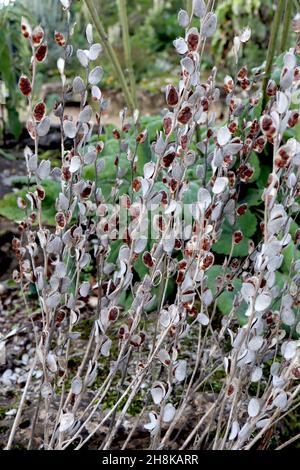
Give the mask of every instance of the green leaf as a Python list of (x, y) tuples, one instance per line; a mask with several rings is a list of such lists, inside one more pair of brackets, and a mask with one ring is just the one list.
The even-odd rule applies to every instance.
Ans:
[(299, 248), (296, 247), (293, 242), (291, 242), (284, 248), (282, 252), (283, 256), (283, 262), (281, 268), (281, 269), (284, 273), (289, 274), (291, 267), (292, 263), (299, 259), (300, 259), (300, 252)]
[(241, 203), (247, 203), (249, 208), (253, 206), (260, 206), (263, 202), (261, 198), (263, 190), (260, 188), (247, 188), (247, 192), (245, 198), (241, 200)]
[[(239, 278), (233, 281), (234, 290), (231, 292), (229, 292), (225, 289), (222, 293), (217, 300), (217, 306), (219, 311), (224, 315), (229, 315), (232, 309), (235, 296), (237, 295), (241, 288), (242, 282)], [(209, 288), (212, 292), (215, 297), (216, 293), (217, 287), (216, 284), (216, 278), (219, 276), (224, 277), (224, 268), (220, 265), (213, 265), (207, 272), (207, 284)], [(244, 325), (247, 321), (245, 314), (247, 307), (246, 303), (242, 301), (242, 304), (238, 308), (236, 312), (237, 318), (240, 323)]]
[(261, 170), (260, 167), (260, 162), (258, 157), (256, 153), (254, 152), (252, 152), (250, 158), (249, 157), (249, 162), (250, 166), (254, 169), (254, 173), (250, 180), (248, 181), (252, 182), (257, 181), (259, 178)]
[(220, 239), (212, 248), (215, 253), (229, 255), (230, 253), (232, 242), (232, 238), (234, 231), (239, 230), (243, 231), (244, 238), (239, 244), (234, 247), (233, 252), (233, 256), (247, 256), (248, 252), (248, 240), (256, 231), (257, 221), (257, 217), (248, 210), (243, 216), (237, 218), (235, 225), (231, 226), (226, 220), (223, 225), (222, 234)]
[[(42, 221), (44, 224), (55, 225), (55, 201), (59, 193), (60, 189), (60, 184), (52, 181), (45, 181), (43, 184), (46, 194), (45, 198), (42, 203)], [(17, 203), (17, 198), (20, 197), (25, 198), (27, 191), (25, 188), (14, 193), (9, 193), (4, 196), (0, 201), (0, 215), (15, 221), (23, 219), (25, 214), (24, 210), (18, 208)], [(30, 191), (34, 191), (36, 186), (30, 187)]]

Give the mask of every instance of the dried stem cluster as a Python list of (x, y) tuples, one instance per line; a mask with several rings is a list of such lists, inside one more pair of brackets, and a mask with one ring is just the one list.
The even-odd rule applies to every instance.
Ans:
[[(148, 142), (147, 131), (140, 131), (138, 113), (128, 119), (124, 110), (120, 114), (120, 128), (113, 131), (120, 151), (115, 157), (116, 179), (107, 198), (101, 192), (103, 167), (102, 115), (105, 105), (99, 85), (103, 68), (93, 65), (101, 52), (101, 45), (94, 42), (91, 24), (86, 29), (87, 49), (75, 51), (84, 72), (70, 83), (65, 78), (65, 68), (74, 54), (71, 38), (71, 0), (61, 0), (66, 13), (66, 32), (55, 32), (55, 38), (63, 53), (57, 64), (62, 84), (62, 97), (54, 111), (61, 124), (61, 168), (52, 168), (49, 160), (38, 161), (39, 138), (47, 134), (51, 125), (44, 103), (36, 102), (33, 95), (36, 68), (47, 52), (42, 27), (32, 28), (26, 21), (22, 21), (22, 32), (32, 46), (32, 77), (22, 76), (19, 83), (21, 92), (28, 97), (30, 117), (26, 126), (33, 141), (33, 150), (25, 149), (29, 189), (33, 182), (36, 190), (29, 190), (26, 201), (18, 201), (25, 211), (24, 219), (19, 224), (20, 236), (14, 239), (13, 248), (20, 264), (13, 276), (26, 296), (29, 284), (35, 284), (40, 307), (40, 317), (31, 319), (36, 350), (7, 448), (12, 446), (34, 369), (39, 366), (43, 372), (40, 387), (41, 402), (32, 426), (32, 439), (36, 432), (35, 424), (44, 421), (43, 449), (83, 448), (106, 425), (106, 433), (100, 448), (110, 450), (132, 404), (142, 401), (142, 410), (133, 420), (132, 430), (122, 448), (127, 447), (136, 428), (142, 424), (149, 432), (149, 448), (154, 449), (178, 448), (209, 449), (251, 449), (284, 416), (299, 404), (300, 348), (299, 336), (300, 262), (296, 260), (300, 234), (291, 235), (291, 226), (299, 211), (300, 145), (295, 138), (286, 139), (286, 131), (297, 123), (299, 114), (291, 102), (300, 80), (300, 70), (297, 66), (300, 43), (286, 53), (279, 85), (270, 80), (267, 87), (267, 103), (263, 110), (260, 76), (252, 76), (245, 66), (239, 67), (239, 51), (250, 38), (249, 27), (233, 40), (237, 74), (224, 80), (227, 122), (220, 127), (214, 111), (221, 94), (216, 85), (216, 68), (204, 82), (200, 71), (204, 46), (217, 27), (217, 19), (213, 11), (213, 2), (194, 1), (191, 16), (182, 9), (177, 18), (185, 33), (173, 43), (180, 57), (181, 76), (178, 86), (168, 85), (161, 131), (151, 146), (151, 160), (140, 165), (139, 149)], [(225, 222), (233, 225), (249, 209), (240, 196), (256, 171), (251, 165), (252, 152), (261, 155), (266, 147), (272, 154), (272, 166), (263, 195), (264, 208), (260, 240), (249, 242), (247, 256), (234, 257), (234, 250), (245, 237), (241, 230), (233, 230), (231, 254), (221, 259), (222, 274), (215, 279), (214, 289), (208, 285), (209, 273), (216, 263), (213, 246), (221, 238)], [(61, 189), (56, 202), (56, 225), (54, 231), (41, 222), (44, 196), (43, 180), (50, 178), (61, 182)], [(97, 296), (89, 338), (83, 350), (77, 350), (80, 323), (91, 291)], [(190, 207), (192, 222), (182, 227), (178, 221), (188, 191), (192, 171), (196, 173), (197, 197)], [(118, 232), (120, 206), (128, 211), (130, 219), (114, 262), (109, 257)], [(154, 241), (140, 236), (145, 216), (153, 207), (161, 210), (152, 220), (158, 235)], [(289, 273), (280, 285), (276, 275), (283, 261), (283, 249), (291, 245), (294, 254)], [(223, 292), (232, 292), (237, 281), (240, 285), (227, 316), (219, 315), (218, 301)], [(75, 94), (81, 97), (79, 118), (75, 122), (65, 111), (65, 103)], [(195, 397), (198, 401), (193, 413), (194, 425), (192, 431), (185, 427), (185, 417), (195, 405)], [(96, 266), (96, 279), (83, 280), (83, 271), (90, 265)], [(134, 266), (140, 256), (147, 274), (138, 277)], [(94, 180), (86, 180), (83, 170), (88, 166), (94, 168)], [(104, 406), (112, 389), (116, 392), (109, 410)], [(125, 193), (122, 185), (127, 171), (130, 176), (129, 188)], [(68, 365), (75, 353), (79, 358), (75, 371)], [(129, 128), (135, 135), (134, 146), (128, 143)], [(95, 103), (96, 134), (92, 124), (94, 111), (89, 102)], [(242, 309), (244, 324), (237, 320)], [(196, 19), (200, 27), (190, 25)], [(115, 204), (109, 213), (108, 204)]]

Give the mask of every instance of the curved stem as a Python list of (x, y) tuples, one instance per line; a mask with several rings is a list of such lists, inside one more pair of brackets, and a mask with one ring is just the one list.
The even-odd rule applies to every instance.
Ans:
[(118, 0), (119, 19), (121, 24), (123, 44), (125, 60), (126, 68), (128, 72), (130, 86), (132, 98), (136, 109), (137, 106), (136, 85), (134, 72), (132, 60), (131, 47), (130, 43), (129, 30), (127, 10), (126, 4), (126, 0)]
[(37, 360), (37, 357), (35, 356), (32, 363), (30, 370), (29, 370), (26, 382), (21, 399), (15, 419), (10, 433), (7, 445), (5, 449), (6, 450), (10, 450), (12, 446), (15, 434), (17, 430), (21, 417), (26, 398), (28, 390), (31, 380), (33, 373), (34, 372)]
[(284, 17), (283, 28), (282, 34), (281, 38), (280, 51), (283, 52), (287, 49), (288, 37), (290, 27), (292, 12), (292, 4), (293, 4), (292, 0), (286, 0), (286, 5)]
[(127, 105), (130, 111), (134, 111), (135, 107), (134, 101), (125, 79), (122, 69), (116, 54), (113, 48), (108, 40), (108, 38), (93, 2), (93, 0), (84, 0), (90, 13), (91, 18), (98, 33), (103, 43), (103, 46), (107, 54), (110, 59), (115, 72), (116, 76), (120, 81), (121, 86), (126, 100)]
[(266, 92), (268, 83), (271, 75), (274, 58), (275, 54), (277, 38), (284, 7), (284, 0), (278, 0), (277, 8), (276, 9), (274, 19), (272, 25), (270, 38), (268, 48), (266, 62), (265, 73), (262, 86), (263, 97), (262, 106), (263, 110), (266, 104), (267, 98)]

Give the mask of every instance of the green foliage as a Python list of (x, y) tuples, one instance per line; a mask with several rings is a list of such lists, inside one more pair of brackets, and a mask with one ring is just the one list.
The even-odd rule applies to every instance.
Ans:
[[(0, 19), (0, 55), (1, 59), (0, 76), (0, 104), (5, 106), (7, 113), (7, 123), (9, 130), (13, 133), (15, 137), (19, 137), (21, 130), (21, 126), (18, 112), (21, 96), (17, 87), (18, 76), (22, 73), (28, 54), (27, 49), (22, 40), (23, 38), (20, 32), (20, 19), (22, 15), (26, 15), (26, 10), (21, 6), (16, 5), (12, 8), (7, 8), (1, 12)], [(5, 88), (3, 88), (3, 83)]]
[(223, 227), (222, 235), (220, 239), (213, 247), (213, 251), (219, 254), (223, 254), (227, 255), (231, 252), (232, 240), (233, 232), (237, 230), (241, 230), (244, 236), (243, 240), (239, 244), (234, 246), (233, 252), (233, 256), (246, 256), (248, 253), (248, 240), (256, 233), (257, 220), (256, 216), (248, 210), (243, 216), (237, 217), (236, 222), (232, 227), (226, 220)]
[[(46, 181), (42, 184), (46, 192), (46, 196), (42, 203), (42, 223), (49, 225), (54, 225), (55, 221), (54, 219), (55, 215), (55, 201), (60, 189), (60, 184), (52, 181)], [(28, 189), (23, 189), (12, 193), (6, 194), (0, 201), (0, 215), (1, 215), (11, 220), (20, 220), (24, 218), (24, 210), (17, 208), (17, 197), (25, 198)], [(32, 186), (29, 191), (34, 191), (36, 186)]]

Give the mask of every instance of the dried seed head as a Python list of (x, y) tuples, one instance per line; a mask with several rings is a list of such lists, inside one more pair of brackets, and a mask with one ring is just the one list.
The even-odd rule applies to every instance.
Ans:
[(224, 90), (226, 94), (231, 94), (234, 88), (234, 83), (233, 78), (227, 75), (224, 79)]
[(292, 128), (298, 123), (299, 117), (299, 112), (297, 111), (293, 111), (290, 116), (288, 120), (288, 125), (291, 129)]
[(45, 59), (47, 55), (48, 49), (48, 47), (46, 43), (42, 44), (37, 48), (35, 55), (37, 61), (39, 62), (43, 62)]
[(42, 186), (38, 185), (36, 188), (37, 193), (38, 197), (40, 200), (44, 200), (46, 194), (44, 188)]
[(144, 252), (142, 259), (144, 264), (149, 268), (152, 268), (154, 266), (154, 262), (152, 256), (150, 252)]
[(162, 161), (162, 166), (165, 168), (169, 168), (172, 163), (176, 155), (174, 151), (170, 151), (170, 152), (163, 156)]
[(40, 102), (35, 105), (33, 112), (34, 119), (38, 122), (39, 122), (44, 118), (46, 110), (46, 107), (44, 102)]
[(132, 187), (134, 191), (135, 192), (136, 192), (140, 191), (142, 184), (141, 186), (141, 182), (139, 178), (135, 178), (132, 183)]
[(235, 134), (236, 130), (237, 132), (238, 127), (238, 123), (236, 121), (232, 121), (228, 126), (228, 128), (231, 133), (231, 134)]
[(29, 96), (31, 93), (32, 89), (30, 81), (27, 76), (23, 75), (22, 75), (19, 80), (19, 88), (23, 95), (25, 96)]
[(282, 168), (287, 167), (290, 161), (290, 157), (291, 157), (289, 150), (287, 147), (288, 146), (282, 146), (278, 151), (275, 160), (275, 164), (277, 168)]
[(163, 126), (165, 134), (168, 135), (171, 131), (173, 122), (171, 117), (169, 116), (165, 116), (163, 122)]
[(240, 216), (245, 214), (247, 210), (248, 206), (245, 202), (244, 204), (241, 204), (236, 210), (237, 215)]
[(267, 96), (272, 97), (270, 96), (275, 96), (277, 92), (277, 86), (275, 81), (273, 80), (269, 80), (267, 87), (266, 93), (267, 91)]
[(166, 99), (167, 105), (171, 107), (175, 107), (178, 103), (179, 102), (179, 98), (178, 93), (176, 89), (173, 85), (169, 85), (166, 90)]
[(36, 26), (38, 27), (35, 27), (32, 33), (32, 42), (35, 47), (37, 47), (42, 43), (44, 36), (44, 31), (42, 27), (40, 26)]
[(63, 47), (65, 46), (66, 42), (65, 38), (63, 34), (57, 31), (55, 31), (54, 35), (55, 41), (59, 46)]
[(264, 133), (269, 133), (273, 132), (274, 126), (273, 120), (272, 117), (266, 114), (262, 117), (260, 122), (261, 128)]
[(120, 133), (120, 131), (119, 130), (115, 128), (116, 129), (113, 129), (112, 133), (113, 137), (117, 140), (119, 140), (121, 136)]
[(180, 285), (183, 283), (185, 276), (185, 271), (183, 270), (179, 270), (177, 274), (176, 281), (177, 284)]
[(295, 233), (294, 240), (294, 242), (296, 246), (299, 246), (300, 242), (300, 228), (298, 228)]
[(200, 269), (202, 270), (206, 270), (214, 264), (214, 255), (211, 253), (207, 253), (203, 258), (201, 261), (200, 265)]
[(190, 51), (195, 51), (198, 49), (199, 41), (200, 38), (198, 33), (194, 32), (190, 32), (188, 35), (187, 39), (187, 43)]
[(29, 23), (26, 18), (22, 17), (21, 24), (21, 29), (23, 36), (27, 39), (29, 39), (30, 38), (32, 33), (32, 29)]
[(233, 237), (234, 244), (239, 244), (243, 239), (244, 238), (243, 235), (242, 231), (238, 230), (239, 231), (235, 231)]
[(262, 151), (263, 151), (267, 141), (266, 137), (262, 136), (259, 136), (255, 141), (253, 145), (253, 150), (257, 152), (258, 153), (262, 153)]
[(147, 135), (148, 133), (146, 129), (140, 133), (136, 138), (136, 142), (142, 144), (144, 143), (147, 138)]
[(242, 164), (237, 170), (237, 172), (239, 176), (241, 181), (247, 183), (254, 173), (254, 169), (249, 166), (251, 165), (246, 164)]
[(247, 78), (243, 78), (245, 79), (241, 80), (240, 85), (241, 83), (241, 88), (246, 91), (249, 91), (251, 87), (251, 83), (249, 79)]
[(237, 77), (239, 81), (241, 81), (245, 79), (248, 75), (248, 71), (247, 66), (243, 66), (239, 71)]
[(118, 318), (119, 314), (119, 310), (118, 307), (113, 307), (109, 309), (108, 317), (109, 321), (115, 322)]
[(124, 133), (128, 133), (130, 130), (132, 126), (130, 125), (132, 124), (127, 123), (125, 125), (124, 123), (122, 130)]
[(185, 125), (186, 124), (189, 122), (192, 116), (192, 112), (190, 107), (188, 106), (184, 106), (180, 111), (177, 118), (180, 123)]
[(66, 221), (65, 216), (63, 212), (58, 212), (55, 217), (56, 223), (58, 227), (58, 228), (63, 229), (65, 227), (66, 223)]

